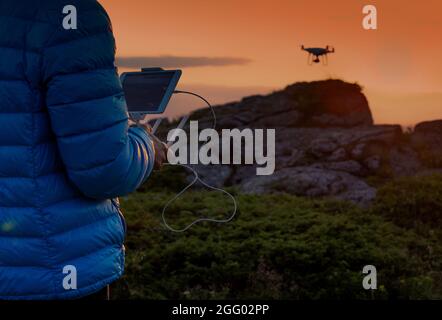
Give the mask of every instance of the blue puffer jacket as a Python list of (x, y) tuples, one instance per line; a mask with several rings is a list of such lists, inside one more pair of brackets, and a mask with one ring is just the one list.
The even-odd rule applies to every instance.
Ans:
[[(127, 108), (115, 66), (115, 46), (110, 21), (104, 9), (94, 0), (0, 0), (0, 299), (54, 299), (77, 298), (97, 291), (122, 276), (124, 264), (124, 222), (120, 213), (116, 197), (134, 191), (152, 171), (154, 152), (151, 140), (142, 128), (128, 128)], [(65, 30), (62, 23), (65, 15), (62, 8), (66, 5), (75, 5), (78, 16), (78, 30)], [(76, 290), (71, 267), (64, 271), (65, 266), (74, 266), (76, 270)]]

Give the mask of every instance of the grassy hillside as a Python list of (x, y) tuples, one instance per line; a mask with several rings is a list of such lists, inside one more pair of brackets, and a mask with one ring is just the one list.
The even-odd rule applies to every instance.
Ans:
[[(179, 188), (181, 176), (174, 175), (180, 179), (150, 188), (148, 184), (142, 191), (122, 200), (122, 206), (128, 225), (126, 275), (117, 284), (114, 294), (115, 299), (137, 298), (148, 299), (223, 299), (227, 298), (314, 299), (323, 298), (340, 299), (349, 298), (376, 299), (395, 298), (403, 299), (442, 298), (442, 234), (441, 230), (442, 176), (437, 176), (392, 182), (381, 188), (377, 201), (371, 209), (363, 210), (342, 202), (306, 199), (287, 195), (270, 195), (260, 196), (236, 194), (239, 205), (239, 214), (233, 222), (226, 225), (200, 224), (183, 234), (172, 234), (162, 226), (160, 214), (165, 202), (176, 193), (172, 191)], [(200, 190), (188, 193), (167, 211), (168, 222), (176, 227), (182, 227), (194, 217), (228, 215), (231, 210), (229, 199), (220, 194)], [(369, 264), (377, 266), (379, 290), (371, 293), (362, 289), (362, 267)], [(150, 183), (161, 180), (157, 175)]]

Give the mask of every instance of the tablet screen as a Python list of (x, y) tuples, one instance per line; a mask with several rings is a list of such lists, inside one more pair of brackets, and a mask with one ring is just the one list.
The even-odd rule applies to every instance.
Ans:
[(176, 71), (160, 71), (162, 72), (134, 73), (125, 74), (123, 84), (123, 88), (129, 112), (156, 113), (163, 112), (174, 90), (177, 83), (177, 76)]

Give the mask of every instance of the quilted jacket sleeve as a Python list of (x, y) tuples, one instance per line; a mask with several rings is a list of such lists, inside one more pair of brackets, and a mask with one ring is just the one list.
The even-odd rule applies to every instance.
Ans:
[(60, 25), (49, 38), (43, 50), (42, 67), (42, 76), (46, 92), (46, 102), (52, 127), (57, 139), (58, 148), (70, 179), (80, 190), (86, 196), (100, 199), (117, 197), (134, 191), (152, 171), (154, 159), (153, 143), (144, 129), (128, 126), (128, 112), (121, 84), (114, 64), (115, 58), (115, 43), (109, 18), (103, 8), (94, 1), (86, 3), (91, 7), (81, 8), (83, 1), (79, 1), (78, 30), (66, 30)]

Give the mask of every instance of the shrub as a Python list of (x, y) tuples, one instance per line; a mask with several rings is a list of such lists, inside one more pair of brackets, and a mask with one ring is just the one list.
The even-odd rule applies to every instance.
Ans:
[(379, 189), (373, 211), (386, 217), (401, 227), (421, 229), (432, 228), (440, 228), (442, 224), (442, 175), (433, 175), (431, 176), (425, 176), (401, 178), (390, 182)]
[[(203, 223), (182, 234), (175, 234), (165, 230), (161, 225), (160, 213), (164, 204), (173, 194), (161, 192), (137, 193), (122, 201), (129, 228), (127, 242), (127, 264), (125, 277), (118, 283), (114, 298), (171, 299), (307, 299), (436, 298), (441, 297), (440, 279), (441, 259), (431, 240), (386, 221), (383, 217), (374, 215), (343, 202), (314, 201), (287, 195), (237, 195), (240, 210), (234, 222), (222, 225)], [(168, 222), (176, 227), (184, 227), (193, 217), (213, 215), (218, 217), (229, 214), (231, 207), (225, 207), (227, 198), (212, 192), (200, 191), (188, 193), (167, 211)], [(379, 290), (373, 293), (362, 289), (362, 267), (370, 263), (377, 267)]]

